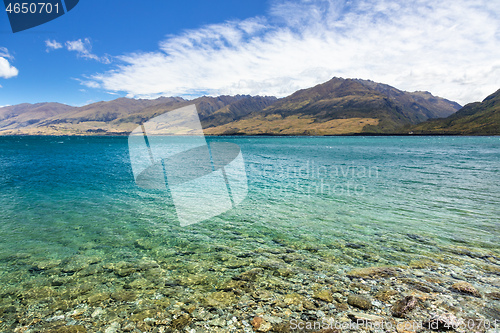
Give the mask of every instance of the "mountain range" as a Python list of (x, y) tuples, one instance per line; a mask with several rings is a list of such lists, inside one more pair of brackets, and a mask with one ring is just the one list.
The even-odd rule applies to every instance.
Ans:
[(452, 131), (440, 130), (446, 134), (462, 133), (468, 122), (482, 120), (488, 124), (466, 134), (480, 134), (484, 131), (498, 134), (498, 112), (489, 113), (492, 105), (498, 107), (499, 91), (481, 103), (472, 103), (463, 108), (457, 103), (435, 96), (428, 92), (406, 92), (387, 85), (367, 80), (334, 78), (329, 81), (307, 89), (300, 90), (284, 98), (241, 95), (234, 96), (202, 97), (190, 101), (179, 97), (163, 97), (153, 100), (121, 98), (107, 102), (100, 102), (78, 107), (55, 103), (22, 104), (0, 108), (0, 135), (126, 135), (140, 124), (163, 113), (195, 103), (206, 135), (349, 135), (353, 134), (430, 133), (438, 128), (452, 126)]
[(215, 114), (201, 121), (207, 134), (226, 134), (231, 135), (240, 134), (303, 135), (334, 135), (364, 133), (388, 133), (409, 124), (417, 124), (431, 118), (440, 118), (448, 116), (460, 109), (460, 105), (442, 98), (434, 96), (427, 92), (404, 92), (388, 85), (365, 80), (334, 78), (329, 81), (311, 88), (300, 90), (287, 97), (278, 100), (271, 105), (263, 109), (254, 111), (226, 122)]
[(90, 135), (94, 134), (105, 135), (125, 135), (129, 133), (140, 124), (163, 113), (192, 104), (196, 104), (201, 118), (205, 118), (220, 110), (229, 110), (239, 115), (248, 113), (248, 109), (264, 108), (276, 101), (275, 97), (255, 97), (239, 96), (201, 97), (191, 101), (178, 97), (162, 97), (154, 100), (121, 98), (106, 102), (99, 102), (80, 107), (74, 107), (57, 103), (22, 104), (0, 108), (0, 135)]
[(500, 90), (487, 97), (481, 102), (471, 103), (466, 105), (456, 113), (444, 119), (433, 119), (419, 124), (415, 126), (411, 126), (407, 127), (405, 132), (413, 132), (414, 134), (427, 135), (433, 134), (434, 135), (500, 135)]

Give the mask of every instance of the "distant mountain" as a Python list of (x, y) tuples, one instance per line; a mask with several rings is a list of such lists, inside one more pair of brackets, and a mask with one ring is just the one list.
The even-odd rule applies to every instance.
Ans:
[(154, 100), (121, 98), (106, 102), (99, 102), (76, 108), (69, 112), (50, 117), (21, 130), (30, 134), (53, 134), (62, 135), (66, 134), (70, 135), (75, 134), (79, 135), (88, 134), (126, 134), (134, 129), (140, 122), (148, 120), (151, 116), (143, 111), (153, 107), (164, 108), (164, 112), (175, 109), (177, 105), (187, 102), (181, 98), (168, 98), (162, 97)]
[(489, 96), (481, 102), (468, 104), (454, 114), (444, 119), (440, 119), (430, 120), (414, 126), (405, 128), (404, 133), (412, 132), (415, 134), (440, 134), (451, 135), (455, 134), (464, 135), (500, 135), (500, 89), (493, 94)]
[(327, 82), (308, 89), (300, 90), (289, 96), (279, 100), (270, 106), (261, 110), (252, 111), (245, 115), (232, 115), (226, 119), (227, 123), (205, 121), (206, 128), (205, 132), (209, 134), (262, 134), (285, 135), (326, 135), (368, 133), (389, 133), (404, 125), (420, 123), (428, 119), (449, 116), (459, 109), (460, 105), (442, 98), (436, 97), (427, 92), (417, 92), (411, 93), (402, 91), (387, 85), (365, 80), (334, 78)]
[(67, 113), (75, 109), (74, 107), (58, 103), (42, 103), (32, 104), (25, 103), (17, 105), (4, 107), (0, 108), (0, 129), (3, 131), (7, 131), (26, 127), (39, 122), (44, 119), (55, 116)]
[(163, 97), (153, 100), (121, 98), (112, 101), (95, 103), (81, 107), (73, 107), (56, 103), (26, 104), (0, 108), (0, 135), (84, 135), (101, 134), (124, 135), (132, 131), (137, 125), (163, 113), (192, 104), (196, 104), (205, 133), (209, 135), (334, 135), (368, 133), (391, 133), (402, 126), (416, 124), (432, 118), (442, 118), (450, 115), (460, 108), (459, 104), (434, 96), (427, 92), (405, 92), (384, 84), (366, 80), (334, 78), (327, 82), (308, 89), (300, 90), (289, 96), (284, 98), (239, 95), (235, 96), (202, 97), (189, 101), (179, 97)]
[(250, 111), (266, 107), (277, 101), (275, 97), (255, 97), (238, 95), (236, 96), (202, 97), (189, 101), (179, 97), (163, 97), (153, 100), (138, 100), (126, 98), (120, 98), (111, 101), (95, 103), (81, 107), (72, 107), (67, 105), (55, 103), (25, 104), (0, 108), (0, 135), (90, 135), (94, 134), (121, 135), (127, 134), (140, 124), (160, 114), (191, 104), (196, 104), (200, 115), (200, 119), (204, 120), (220, 110), (219, 116), (212, 117), (210, 121), (220, 121), (221, 115), (227, 110), (235, 115), (244, 115)]

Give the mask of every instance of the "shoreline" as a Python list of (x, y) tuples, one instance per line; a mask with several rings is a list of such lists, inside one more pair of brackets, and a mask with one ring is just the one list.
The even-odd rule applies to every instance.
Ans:
[[(421, 133), (408, 134), (396, 133), (356, 133), (352, 134), (326, 135), (291, 135), (269, 134), (254, 134), (250, 135), (244, 134), (235, 134), (229, 135), (225, 134), (215, 135), (213, 134), (209, 135), (205, 135), (205, 137), (298, 137), (302, 138), (307, 137), (318, 137), (316, 138), (325, 137), (423, 137), (424, 136), (435, 137), (500, 137), (500, 134), (468, 134), (446, 133), (425, 134)], [(127, 137), (131, 133), (117, 134), (106, 134), (100, 133), (98, 134), (63, 134), (59, 135), (53, 134), (8, 134), (6, 135), (0, 134), (0, 137), (52, 137)], [(176, 135), (167, 135), (171, 137)], [(181, 135), (185, 137), (190, 135)]]

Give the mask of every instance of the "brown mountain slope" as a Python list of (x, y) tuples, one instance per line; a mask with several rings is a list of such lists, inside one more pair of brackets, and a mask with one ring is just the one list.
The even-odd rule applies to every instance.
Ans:
[[(206, 133), (211, 134), (261, 134), (284, 135), (328, 135), (366, 133), (389, 133), (406, 124), (416, 124), (431, 118), (436, 118), (452, 114), (460, 108), (458, 104), (432, 95), (426, 92), (420, 92), (408, 93), (387, 85), (358, 79), (350, 79), (334, 78), (327, 82), (308, 89), (300, 90), (262, 110), (252, 112), (229, 123), (223, 124), (207, 123)], [(353, 121), (345, 122), (346, 118)]]
[(251, 135), (258, 134), (281, 135), (329, 135), (369, 133), (391, 133), (397, 128), (410, 124), (416, 124), (431, 118), (447, 116), (459, 109), (459, 105), (426, 92), (405, 92), (387, 85), (365, 80), (334, 78), (329, 81), (311, 88), (300, 90), (289, 96), (278, 100), (274, 97), (246, 96), (236, 96), (202, 97), (189, 101), (179, 97), (161, 98), (154, 100), (138, 100), (122, 98), (107, 102), (101, 102), (77, 108), (58, 104), (53, 106), (42, 104), (36, 109), (33, 105), (26, 104), (0, 109), (0, 115), (6, 114), (6, 121), (0, 124), (0, 135), (11, 134), (52, 135), (127, 134), (140, 124), (163, 113), (191, 104), (196, 104), (205, 133), (213, 135)]
[(406, 133), (411, 132), (415, 134), (446, 134), (450, 135), (454, 134), (467, 135), (500, 135), (500, 89), (498, 91), (489, 96), (481, 102), (472, 103), (465, 106), (460, 110), (447, 118), (431, 120), (414, 126), (405, 128), (402, 132)]
[[(153, 100), (138, 100), (126, 98), (121, 98), (107, 102), (100, 102), (76, 108), (61, 104), (51, 106), (47, 105), (49, 111), (43, 114), (30, 104), (23, 104), (6, 108), (0, 108), (0, 115), (4, 114), (10, 117), (0, 128), (0, 135), (77, 135), (106, 134), (123, 135), (129, 133), (140, 124), (160, 114), (191, 104), (196, 104), (202, 120), (221, 110), (225, 110), (209, 120), (221, 122), (220, 118), (227, 119), (226, 111), (234, 116), (247, 114), (251, 111), (260, 109), (270, 105), (277, 99), (273, 97), (256, 97), (236, 95), (238, 96), (201, 97), (190, 101), (177, 97), (167, 98), (163, 97)], [(16, 114), (27, 116), (29, 121), (26, 121)], [(42, 105), (55, 103), (46, 103)]]
[(25, 103), (17, 105), (0, 108), (0, 128), (3, 130), (13, 130), (21, 128), (37, 123), (41, 120), (51, 117), (67, 113), (75, 109), (74, 107), (58, 103), (42, 103), (32, 104)]

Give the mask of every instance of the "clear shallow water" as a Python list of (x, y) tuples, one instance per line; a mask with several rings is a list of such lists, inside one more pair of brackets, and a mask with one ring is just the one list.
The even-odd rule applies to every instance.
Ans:
[(209, 274), (206, 286), (213, 285), (227, 269), (241, 269), (250, 264), (253, 253), (293, 248), (304, 256), (288, 264), (328, 273), (347, 267), (378, 265), (402, 265), (427, 257), (444, 262), (469, 250), (476, 257), (487, 256), (500, 257), (500, 137), (226, 137), (209, 139), (236, 143), (240, 146), (245, 160), (249, 184), (249, 195), (240, 206), (220, 216), (192, 226), (180, 228), (168, 193), (140, 189), (135, 185), (128, 156), (127, 137), (0, 137), (0, 280), (2, 287), (40, 280), (36, 272), (55, 265), (67, 265), (73, 262), (96, 263), (114, 263), (149, 259), (170, 264), (172, 276), (197, 276), (211, 264), (222, 267)]

